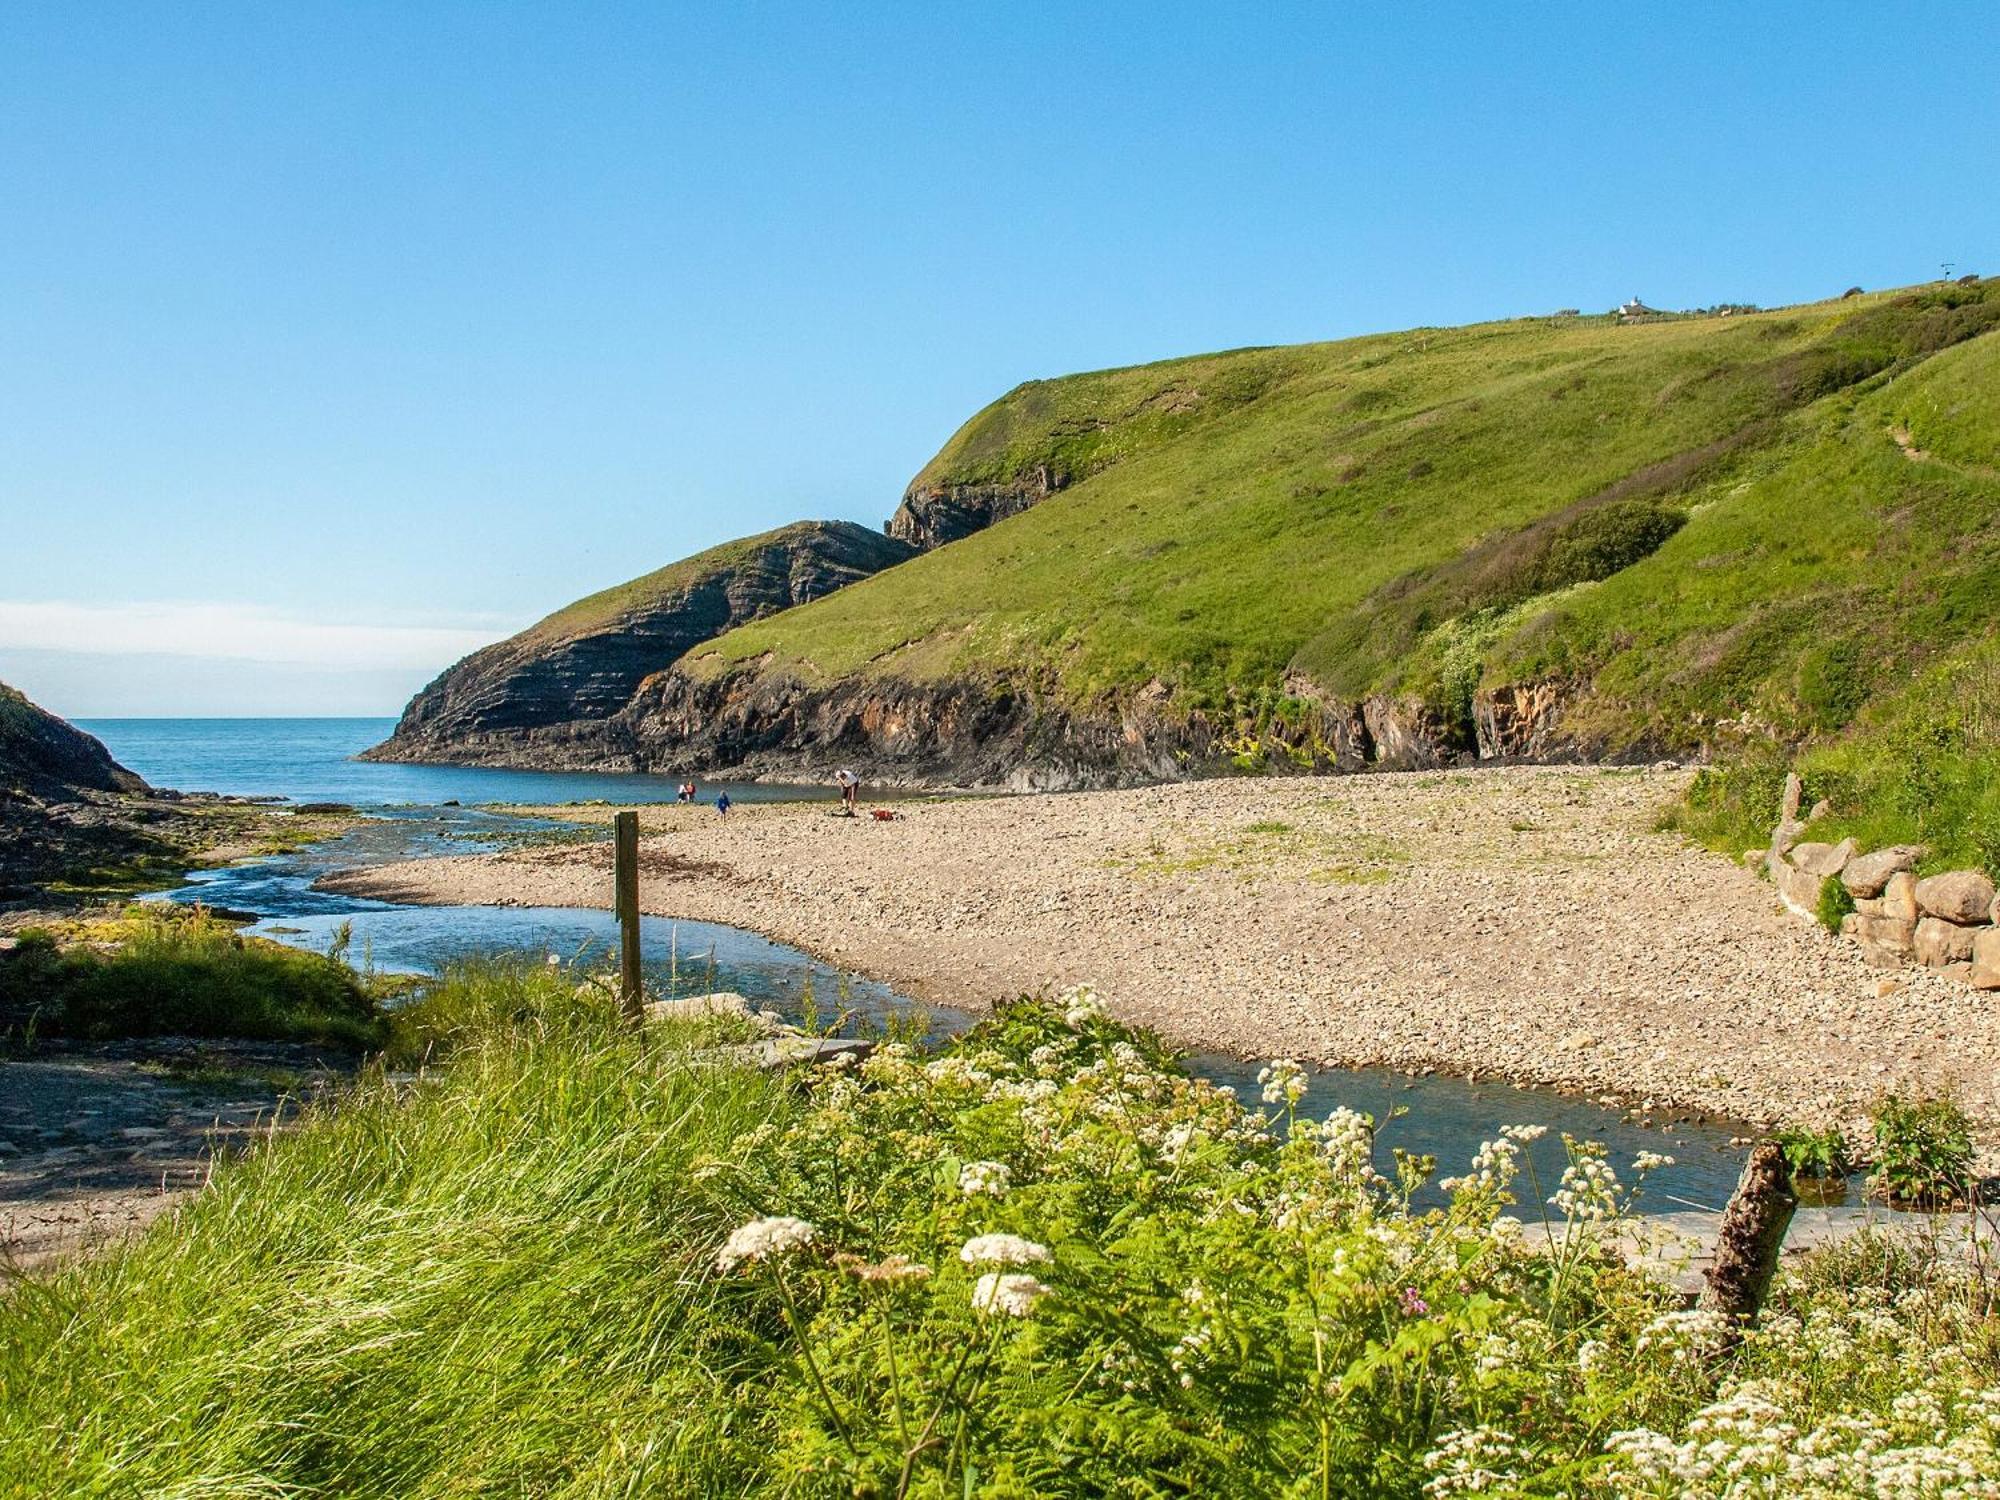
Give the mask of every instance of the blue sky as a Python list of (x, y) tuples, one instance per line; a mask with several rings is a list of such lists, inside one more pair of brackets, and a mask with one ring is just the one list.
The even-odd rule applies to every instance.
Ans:
[(721, 540), (803, 517), (886, 518), (908, 478), (970, 412), (1021, 379), (1204, 350), (1618, 302), (1775, 304), (1997, 266), (2000, 12), (1971, 6), (1150, 6), (48, 5), (0, 7), (0, 677), (70, 714), (387, 712), (450, 659), (575, 597)]

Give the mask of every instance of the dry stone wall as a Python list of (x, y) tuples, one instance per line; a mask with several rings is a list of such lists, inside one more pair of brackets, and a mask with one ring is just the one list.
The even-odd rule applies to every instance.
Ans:
[(1918, 964), (1961, 979), (1981, 990), (2000, 990), (2000, 905), (1993, 882), (1982, 870), (1956, 870), (1919, 878), (1915, 872), (1928, 850), (1911, 844), (1862, 853), (1850, 837), (1836, 844), (1803, 839), (1820, 806), (1799, 817), (1800, 788), (1796, 775), (1788, 777), (1781, 816), (1768, 847), (1745, 855), (1764, 864), (1785, 906), (1806, 919), (1820, 920), (1828, 881), (1838, 881), (1854, 908), (1841, 921), (1841, 937), (1858, 943), (1868, 964), (1886, 969)]

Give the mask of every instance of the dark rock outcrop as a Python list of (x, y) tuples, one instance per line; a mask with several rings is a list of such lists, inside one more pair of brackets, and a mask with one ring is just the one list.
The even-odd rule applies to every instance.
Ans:
[(852, 765), (873, 782), (919, 786), (949, 785), (1043, 790), (1142, 784), (1173, 779), (1211, 766), (1217, 755), (1217, 734), (1204, 715), (1173, 712), (1161, 693), (1083, 708), (1061, 705), (1007, 682), (961, 677), (938, 682), (851, 678), (820, 686), (752, 664), (706, 677), (675, 668), (649, 679), (623, 717), (637, 765), (657, 773), (712, 773), (722, 769), (753, 776), (824, 780), (837, 766)]
[(1044, 463), (1006, 484), (940, 484), (920, 479), (912, 484), (885, 528), (888, 535), (926, 551), (974, 533), (1028, 509), (1068, 486), (1071, 477), (1060, 469)]
[(49, 795), (82, 789), (109, 792), (145, 790), (143, 779), (117, 763), (100, 741), (34, 704), (18, 691), (0, 682), (0, 787), (10, 792)]
[(648, 675), (658, 672), (690, 649), (750, 620), (821, 597), (915, 554), (913, 545), (851, 522), (805, 522), (719, 547), (568, 607), (515, 636), (477, 651), (449, 669), (411, 700), (390, 740), (365, 753), (369, 759), (550, 767), (628, 768), (636, 764), (630, 736), (618, 715)]

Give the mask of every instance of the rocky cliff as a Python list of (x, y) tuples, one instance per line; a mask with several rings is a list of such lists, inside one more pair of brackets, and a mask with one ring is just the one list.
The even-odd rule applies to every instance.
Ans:
[(1027, 473), (1008, 481), (964, 484), (923, 480), (913, 482), (886, 526), (887, 534), (924, 551), (962, 538), (1026, 510), (1067, 486), (1069, 474), (1047, 465), (1036, 465)]
[(620, 714), (645, 678), (709, 639), (745, 622), (813, 600), (914, 555), (911, 544), (849, 522), (804, 522), (715, 548), (569, 606), (515, 636), (474, 653), (452, 666), (411, 701), (390, 740), (366, 753), (370, 759), (561, 767), (633, 765), (633, 747)]
[(0, 789), (17, 795), (58, 796), (81, 789), (108, 792), (145, 790), (145, 781), (116, 762), (100, 741), (34, 704), (17, 690), (0, 682)]

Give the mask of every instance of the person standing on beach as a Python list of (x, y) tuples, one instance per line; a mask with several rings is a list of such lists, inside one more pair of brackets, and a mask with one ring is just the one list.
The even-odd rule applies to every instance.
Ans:
[(835, 781), (840, 789), (844, 814), (849, 817), (856, 817), (856, 806), (858, 791), (858, 777), (851, 769), (843, 768), (836, 773)]
[(731, 800), (726, 790), (718, 794), (715, 805), (719, 815), (726, 819), (731, 805)]

